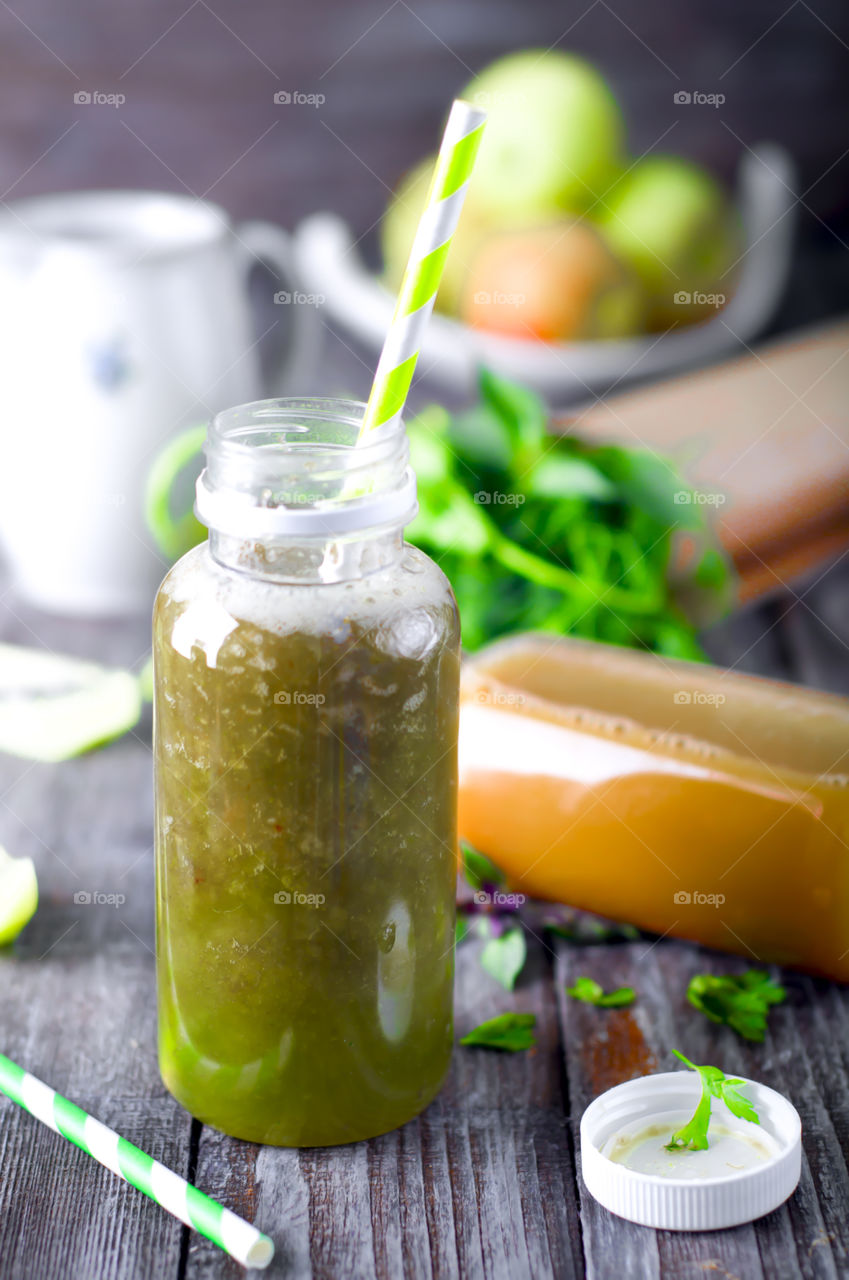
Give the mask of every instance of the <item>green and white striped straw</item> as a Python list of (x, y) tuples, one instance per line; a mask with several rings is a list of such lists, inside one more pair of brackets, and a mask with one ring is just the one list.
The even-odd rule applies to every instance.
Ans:
[(244, 1266), (266, 1268), (275, 1252), (272, 1240), (244, 1220), (223, 1207), (14, 1063), (0, 1053), (0, 1089), (15, 1103), (152, 1199), (184, 1223), (202, 1234)]
[(452, 106), (433, 174), (430, 188), (401, 285), (395, 310), (380, 358), (359, 437), (401, 415), (414, 371), (425, 328), (430, 317), (441, 280), (447, 255), (460, 214), (486, 119), (484, 111), (462, 100), (455, 100)]

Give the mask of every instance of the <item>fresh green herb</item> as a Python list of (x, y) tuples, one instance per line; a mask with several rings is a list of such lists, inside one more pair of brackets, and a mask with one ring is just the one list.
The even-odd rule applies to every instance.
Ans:
[(478, 1046), (514, 1052), (535, 1047), (536, 1041), (533, 1029), (536, 1023), (535, 1014), (504, 1013), (484, 1022), (460, 1040), (460, 1044), (466, 1046)]
[(580, 1001), (606, 1008), (629, 1006), (635, 1000), (635, 990), (630, 987), (622, 987), (606, 993), (598, 982), (591, 978), (585, 976), (577, 977), (575, 984), (567, 989), (567, 994)]
[(729, 1025), (746, 1040), (763, 1042), (770, 1006), (785, 1001), (786, 989), (772, 981), (766, 972), (753, 969), (737, 976), (704, 974), (694, 976), (689, 983), (687, 993), (688, 1001), (712, 1021)]
[(461, 915), (457, 917), (455, 927), (455, 946), (459, 946), (465, 939), (469, 931), (468, 919)]
[[(679, 590), (702, 620), (709, 601), (715, 617), (728, 602), (731, 584), (728, 564), (711, 537), (702, 505), (688, 500), (692, 492), (666, 460), (649, 451), (588, 443), (575, 436), (550, 436), (546, 406), (534, 393), (483, 370), (480, 376), (480, 404), (464, 414), (453, 415), (437, 405), (425, 410), (409, 427), (412, 463), (417, 473), (420, 511), (409, 530), (409, 539), (436, 558), (453, 584), (463, 620), (464, 645), (471, 651), (500, 634), (537, 628), (651, 649), (676, 657), (703, 658), (693, 624), (676, 599)], [(682, 533), (696, 546), (685, 575), (672, 590), (668, 570)]]
[(458, 942), (472, 930), (487, 941), (480, 954), (480, 965), (508, 990), (512, 990), (526, 960), (527, 950), (525, 934), (519, 918), (519, 908), (525, 897), (503, 893), (502, 887), (505, 883), (504, 873), (490, 860), (464, 841), (461, 845), (463, 877), (475, 892), (473, 899), (463, 898), (458, 902)]
[(464, 876), (467, 882), (474, 890), (479, 891), (484, 889), (488, 886), (501, 886), (504, 882), (505, 878), (503, 873), (492, 861), (465, 842), (461, 842), (462, 863)]
[(693, 1115), (686, 1125), (674, 1133), (666, 1146), (667, 1150), (674, 1151), (687, 1149), (698, 1150), (708, 1148), (708, 1132), (711, 1116), (712, 1097), (721, 1098), (732, 1113), (738, 1117), (754, 1123), (759, 1123), (759, 1117), (753, 1106), (738, 1090), (745, 1082), (738, 1078), (727, 1078), (719, 1068), (708, 1065), (695, 1065), (676, 1049), (672, 1051), (687, 1067), (699, 1073), (701, 1085), (701, 1096)]
[(527, 948), (524, 931), (521, 925), (517, 924), (508, 928), (498, 936), (491, 937), (482, 950), (480, 959), (481, 967), (508, 990), (512, 990), (526, 960)]

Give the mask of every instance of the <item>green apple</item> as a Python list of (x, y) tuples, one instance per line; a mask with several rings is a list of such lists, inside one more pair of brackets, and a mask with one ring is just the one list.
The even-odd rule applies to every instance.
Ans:
[(678, 323), (686, 323), (714, 314), (733, 290), (730, 269), (740, 251), (740, 231), (734, 214), (720, 185), (700, 167), (678, 157), (656, 156), (641, 160), (613, 189), (595, 212), (595, 220), (614, 252), (632, 267), (643, 282), (649, 301), (649, 322), (654, 329)]
[(530, 50), (505, 56), (486, 69), (467, 86), (461, 97), (487, 110), (488, 117), (469, 190), (469, 201), (493, 218), (514, 221), (517, 214), (529, 218), (584, 210), (605, 193), (622, 165), (624, 129), (620, 108), (605, 81), (596, 69), (575, 55), (557, 51)]
[[(387, 286), (395, 293), (399, 288), (413, 242), (419, 218), (424, 207), (435, 162), (435, 156), (429, 156), (406, 175), (393, 197), (381, 222), (380, 239)], [(473, 247), (481, 231), (481, 220), (468, 206), (463, 209), (446, 259), (444, 271), (436, 302), (437, 309), (450, 313), (455, 312)]]
[(0, 946), (13, 942), (35, 913), (38, 902), (38, 889), (35, 868), (30, 858), (14, 859), (0, 846)]

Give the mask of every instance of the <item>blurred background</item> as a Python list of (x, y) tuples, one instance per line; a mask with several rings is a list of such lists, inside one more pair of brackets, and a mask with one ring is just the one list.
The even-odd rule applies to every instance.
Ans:
[[(0, 4), (0, 213), (0, 245), (32, 230), (26, 199), (84, 190), (146, 189), (219, 204), (234, 220), (263, 219), (291, 233), (322, 210), (341, 218), (346, 244), (313, 239), (304, 255), (287, 240), (249, 248), (277, 274), (253, 273), (249, 346), (261, 352), (267, 376), (281, 343), (293, 354), (293, 310), (273, 301), (302, 283), (311, 315), (284, 382), (267, 377), (265, 389), (367, 396), (388, 294), (375, 279), (382, 268), (380, 222), (405, 173), (435, 149), (449, 102), (487, 66), (518, 49), (554, 50), (581, 56), (603, 76), (621, 107), (628, 165), (662, 152), (692, 161), (721, 184), (739, 214), (742, 168), (764, 143), (776, 144), (763, 169), (771, 195), (741, 233), (740, 262), (759, 254), (747, 324), (710, 320), (721, 344), (693, 342), (664, 369), (625, 356), (593, 373), (594, 341), (557, 356), (558, 366), (526, 371), (563, 427), (583, 422), (591, 438), (623, 435), (588, 410), (602, 391), (746, 354), (762, 379), (717, 392), (716, 405), (734, 405), (741, 421), (763, 401), (749, 439), (742, 439), (737, 418), (716, 448), (725, 410), (686, 432), (692, 408), (674, 399), (656, 413), (652, 402), (611, 402), (628, 441), (676, 456), (689, 482), (728, 495), (726, 510), (707, 514), (730, 524), (723, 549), (748, 576), (738, 599), (763, 599), (750, 644), (717, 630), (707, 652), (757, 670), (788, 670), (775, 648), (775, 619), (792, 617), (821, 644), (844, 649), (839, 564), (824, 586), (818, 579), (849, 547), (849, 437), (834, 373), (844, 378), (845, 330), (837, 330), (793, 371), (760, 356), (761, 343), (839, 318), (849, 299), (849, 22), (841, 0), (773, 4), (683, 0), (679, 5), (607, 3), (555, 5), (539, 0), (318, 1), (311, 5), (254, 0), (227, 7), (201, 0), (120, 7), (84, 0), (69, 9), (52, 0)], [(16, 636), (54, 634), (34, 609), (63, 616), (133, 611), (117, 600), (74, 609), (76, 586), (57, 558), (60, 539), (51, 532), (54, 575), (71, 585), (19, 592), (33, 535), (14, 505), (37, 471), (52, 489), (74, 474), (82, 487), (88, 457), (101, 456), (119, 418), (113, 413), (98, 437), (79, 436), (77, 452), (45, 480), (33, 449), (0, 441), (0, 535), (12, 564), (4, 569), (6, 630)], [(208, 386), (196, 386), (175, 360), (168, 377), (192, 386), (189, 401), (148, 413), (148, 431), (136, 455), (126, 430), (124, 478), (106, 485), (97, 537), (102, 545), (118, 524), (154, 563), (150, 578), (161, 576), (180, 544), (173, 527), (152, 533), (148, 471), (168, 441), (240, 395), (259, 375), (220, 379), (242, 356), (206, 354), (218, 371)], [(86, 327), (74, 320), (77, 295), (99, 305), (82, 277), (45, 271), (38, 313), (30, 283), (6, 295), (1, 360), (6, 359), (7, 419), (19, 417), (27, 378), (34, 391), (73, 400), (55, 354)], [(484, 347), (473, 326), (463, 369), (451, 373), (451, 361), (465, 345), (455, 317), (436, 317), (434, 358), (422, 359), (410, 399), (414, 411), (436, 399), (454, 409), (475, 399), (471, 370), (479, 357), (512, 377), (522, 374), (523, 348)], [(121, 328), (85, 340), (91, 375), (111, 405), (134, 365)], [(41, 333), (38, 317), (51, 293), (69, 310)], [(224, 287), (202, 307), (210, 324), (232, 308)], [(174, 336), (164, 330), (163, 343), (175, 352), (193, 326), (186, 311)], [(834, 686), (832, 655), (806, 678)], [(87, 651), (94, 621), (69, 636), (69, 645)], [(807, 389), (823, 382), (832, 398), (807, 406)], [(656, 437), (642, 425), (665, 415), (669, 422)], [(129, 492), (125, 461), (131, 456), (137, 491)], [(694, 401), (704, 407), (711, 384), (699, 384)], [(813, 593), (800, 605), (796, 582), (806, 582)], [(653, 350), (658, 322), (639, 340)], [(735, 451), (749, 460), (734, 478)], [(769, 547), (756, 537), (769, 524)]]
[[(844, 308), (849, 282), (849, 20), (841, 0), (776, 4), (761, 0), (684, 0), (679, 4), (552, 4), (544, 0), (415, 0), (318, 1), (311, 5), (248, 0), (237, 7), (155, 0), (140, 7), (81, 1), (70, 8), (52, 0), (0, 5), (0, 190), (4, 201), (52, 191), (107, 187), (145, 187), (206, 197), (222, 204), (234, 217), (269, 218), (290, 228), (320, 208), (341, 213), (377, 264), (375, 226), (403, 173), (435, 147), (449, 101), (483, 68), (506, 52), (532, 47), (575, 51), (594, 62), (612, 85), (625, 115), (628, 147), (634, 155), (660, 149), (698, 160), (730, 184), (744, 150), (768, 139), (786, 147), (798, 168), (797, 240), (790, 283), (775, 331), (818, 319)], [(324, 95), (323, 104), (278, 106), (273, 98), (281, 90)], [(121, 107), (74, 104), (78, 91), (125, 95)], [(725, 95), (721, 107), (674, 102), (680, 90)], [(347, 377), (361, 395), (368, 389), (368, 371), (353, 359)]]

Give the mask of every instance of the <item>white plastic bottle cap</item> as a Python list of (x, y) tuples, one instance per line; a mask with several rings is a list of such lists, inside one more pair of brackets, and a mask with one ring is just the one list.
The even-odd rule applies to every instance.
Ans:
[[(643, 1077), (616, 1086), (595, 1099), (583, 1114), (580, 1127), (582, 1176), (589, 1193), (610, 1212), (639, 1224), (669, 1230), (706, 1230), (726, 1228), (752, 1221), (774, 1210), (792, 1194), (798, 1184), (801, 1167), (801, 1122), (797, 1111), (785, 1097), (765, 1085), (746, 1080), (741, 1091), (759, 1114), (759, 1126), (734, 1117), (721, 1100), (713, 1099), (708, 1151), (664, 1153), (665, 1136), (657, 1136), (657, 1158), (652, 1167), (664, 1167), (664, 1174), (636, 1169), (609, 1157), (643, 1140), (646, 1131), (657, 1128), (670, 1135), (691, 1117), (701, 1094), (700, 1079), (694, 1071), (680, 1071)], [(751, 1145), (752, 1162), (726, 1157), (718, 1133), (743, 1146)]]

